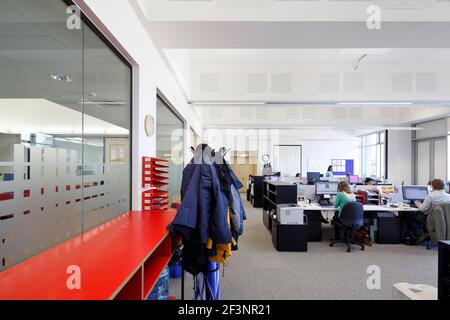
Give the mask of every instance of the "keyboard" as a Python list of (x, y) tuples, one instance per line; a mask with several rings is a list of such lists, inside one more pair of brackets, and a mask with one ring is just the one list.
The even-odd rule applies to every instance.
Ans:
[(332, 204), (320, 204), (320, 207), (329, 208), (335, 206)]

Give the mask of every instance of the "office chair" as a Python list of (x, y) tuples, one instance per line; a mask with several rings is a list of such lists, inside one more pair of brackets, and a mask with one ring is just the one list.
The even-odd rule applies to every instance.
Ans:
[(331, 248), (338, 243), (343, 243), (347, 245), (347, 252), (351, 252), (351, 245), (354, 244), (360, 246), (362, 251), (364, 248), (364, 244), (356, 240), (355, 237), (356, 231), (363, 225), (364, 221), (364, 209), (363, 205), (359, 202), (350, 202), (345, 204), (342, 210), (339, 221), (333, 221), (333, 223), (336, 227), (341, 228), (344, 232), (344, 239), (340, 240), (335, 240), (330, 243)]

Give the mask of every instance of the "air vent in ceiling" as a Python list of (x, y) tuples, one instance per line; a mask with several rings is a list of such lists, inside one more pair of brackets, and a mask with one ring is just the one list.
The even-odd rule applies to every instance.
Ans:
[(247, 76), (247, 93), (266, 93), (268, 90), (268, 75), (264, 73), (249, 73)]
[(413, 78), (411, 73), (393, 73), (392, 76), (392, 92), (395, 93), (410, 93), (412, 92), (413, 82)]

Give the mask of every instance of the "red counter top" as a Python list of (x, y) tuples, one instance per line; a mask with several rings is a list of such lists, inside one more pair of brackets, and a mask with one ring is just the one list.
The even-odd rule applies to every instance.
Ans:
[[(0, 300), (30, 299), (45, 300), (76, 300), (80, 299), (97, 300), (113, 299), (115, 297), (137, 299), (146, 297), (161, 271), (167, 263), (174, 248), (169, 234), (166, 228), (175, 216), (175, 210), (166, 210), (147, 213), (131, 211), (48, 250), (0, 273)], [(81, 289), (68, 290), (67, 281), (71, 275), (66, 272), (71, 265), (79, 266), (81, 273)], [(142, 291), (127, 297), (126, 291), (130, 291), (131, 282), (135, 282), (139, 288), (134, 285), (133, 290)]]

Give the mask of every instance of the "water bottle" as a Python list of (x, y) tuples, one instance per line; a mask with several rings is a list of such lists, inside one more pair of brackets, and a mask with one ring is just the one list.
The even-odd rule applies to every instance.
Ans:
[(166, 266), (163, 271), (160, 277), (160, 283), (158, 293), (158, 300), (168, 300), (169, 292), (169, 268)]
[(168, 300), (169, 292), (169, 268), (165, 267), (150, 294), (148, 298), (148, 300)]

